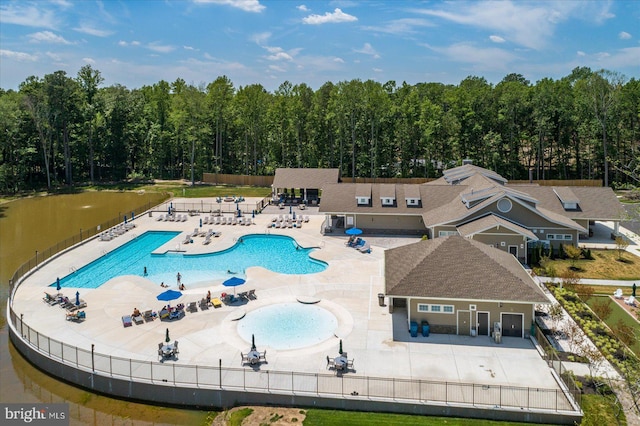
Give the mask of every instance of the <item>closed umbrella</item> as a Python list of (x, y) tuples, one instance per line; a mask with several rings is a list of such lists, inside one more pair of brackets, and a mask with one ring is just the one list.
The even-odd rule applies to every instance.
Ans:
[(245, 283), (245, 280), (241, 278), (237, 277), (233, 277), (228, 279), (223, 282), (223, 285), (227, 287), (233, 287), (234, 289), (234, 296), (236, 293), (236, 287)]
[(339, 345), (339, 353), (341, 356), (343, 352), (342, 345), (342, 341), (340, 338)]
[(59, 291), (61, 290), (60, 278), (58, 277), (56, 281), (56, 290)]
[(167, 327), (166, 332), (165, 342), (167, 343), (171, 342), (170, 341), (169, 331)]
[(254, 335), (252, 333), (252, 343), (251, 350), (254, 351), (256, 350), (255, 341)]
[(76, 300), (75, 302), (76, 306), (80, 305), (80, 295), (78, 290), (76, 293)]

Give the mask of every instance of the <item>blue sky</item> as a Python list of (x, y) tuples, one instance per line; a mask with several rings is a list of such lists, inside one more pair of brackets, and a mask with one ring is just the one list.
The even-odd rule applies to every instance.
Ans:
[(0, 88), (14, 89), (30, 75), (42, 76), (63, 69), (73, 78), (84, 64), (88, 64), (102, 72), (106, 85), (121, 84), (131, 89), (155, 83), (162, 79), (171, 82), (178, 78), (197, 85), (210, 82), (222, 75), (227, 75), (236, 86), (259, 83), (272, 92), (286, 79), (294, 84), (305, 83), (317, 90), (323, 83), (355, 79), (402, 83), (435, 82), (457, 84), (469, 75), (481, 76), (496, 84), (506, 75), (513, 72), (522, 74), (533, 83), (544, 77), (561, 78), (578, 66), (617, 71), (629, 77), (640, 78), (640, 2), (628, 0), (612, 1), (383, 1), (237, 0), (114, 0), (92, 1), (53, 0), (25, 1), (0, 0)]

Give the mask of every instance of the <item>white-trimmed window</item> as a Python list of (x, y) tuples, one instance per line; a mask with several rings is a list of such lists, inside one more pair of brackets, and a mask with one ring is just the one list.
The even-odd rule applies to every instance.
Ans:
[(558, 240), (571, 241), (573, 238), (574, 237), (570, 234), (547, 234), (547, 239), (550, 240)]
[(370, 199), (367, 197), (357, 197), (357, 204), (360, 205), (368, 205)]
[(439, 313), (454, 314), (454, 305), (444, 305), (428, 304), (424, 304), (418, 303), (417, 308), (418, 312), (426, 312)]
[(395, 199), (394, 198), (386, 197), (382, 197), (381, 200), (383, 206), (392, 206), (394, 203)]
[(454, 235), (458, 235), (458, 231), (439, 231), (438, 236), (440, 237), (444, 237)]
[(406, 201), (407, 205), (410, 206), (418, 206), (419, 204), (419, 199), (413, 198), (407, 198)]

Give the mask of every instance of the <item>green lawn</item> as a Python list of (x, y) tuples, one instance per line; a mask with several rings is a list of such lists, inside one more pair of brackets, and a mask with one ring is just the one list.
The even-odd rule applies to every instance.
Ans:
[[(628, 252), (623, 253), (621, 261), (617, 250), (591, 250), (594, 260), (589, 260), (581, 259), (576, 262), (576, 274), (580, 278), (619, 280), (636, 280), (640, 279), (640, 258)], [(558, 259), (549, 261), (549, 266), (553, 266), (556, 272), (556, 277), (561, 277), (572, 265), (572, 261), (568, 259), (561, 260)]]
[[(612, 309), (612, 313), (607, 318), (602, 320), (615, 331), (615, 326), (618, 321), (622, 320), (624, 324), (634, 328), (636, 336), (640, 336), (640, 323), (633, 318), (611, 298), (602, 296), (595, 296), (588, 299), (586, 302), (589, 307), (593, 309), (593, 306), (596, 301), (606, 300)], [(630, 348), (636, 355), (640, 355), (640, 340), (638, 340)]]
[(580, 426), (625, 425), (627, 424), (624, 412), (620, 411), (614, 406), (612, 397), (609, 397), (597, 395), (582, 395), (582, 407), (584, 414), (584, 416)]
[(461, 426), (522, 426), (529, 425), (529, 423), (503, 422), (487, 420), (468, 419), (441, 417), (379, 413), (339, 411), (328, 410), (311, 409), (307, 411), (306, 417), (303, 423), (304, 426), (341, 426), (345, 425), (354, 426), (374, 426), (378, 425), (383, 426), (391, 425), (414, 426), (434, 426), (438, 425)]

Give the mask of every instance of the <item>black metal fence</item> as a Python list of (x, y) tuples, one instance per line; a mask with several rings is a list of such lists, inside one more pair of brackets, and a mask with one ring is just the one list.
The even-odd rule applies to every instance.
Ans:
[(152, 384), (203, 389), (210, 388), (284, 394), (294, 394), (332, 397), (339, 396), (369, 399), (391, 400), (409, 403), (427, 403), (431, 402), (471, 406), (571, 413), (578, 411), (570, 401), (571, 396), (576, 397), (576, 392), (565, 393), (563, 390), (496, 385), (359, 376), (349, 374), (309, 373), (289, 371), (259, 370), (244, 368), (222, 367), (221, 362), (217, 365), (187, 365), (175, 362), (146, 361), (117, 357), (101, 353), (93, 348), (80, 348), (51, 338), (31, 328), (11, 308), (10, 317), (15, 329), (29, 345), (49, 358), (78, 369), (105, 376)]

